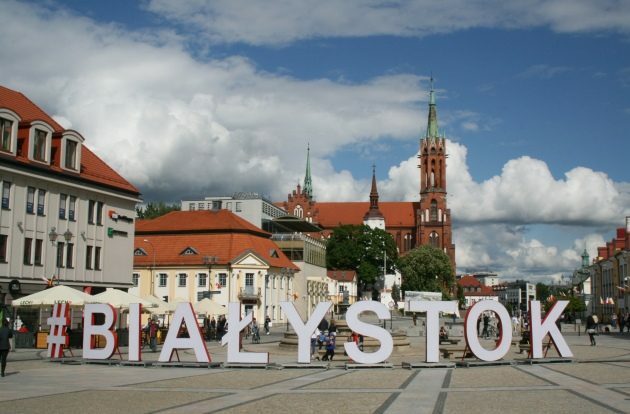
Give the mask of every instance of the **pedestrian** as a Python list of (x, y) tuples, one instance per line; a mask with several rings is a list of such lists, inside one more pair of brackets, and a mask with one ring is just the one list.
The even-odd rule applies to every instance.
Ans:
[(149, 328), (150, 348), (151, 348), (152, 352), (156, 352), (157, 348), (157, 338), (158, 326), (157, 322), (153, 319), (151, 319), (149, 323)]
[(0, 359), (1, 377), (5, 377), (5, 372), (7, 361), (8, 354), (11, 348), (9, 339), (13, 337), (13, 331), (9, 328), (9, 324), (7, 320), (3, 318), (2, 322), (2, 326), (0, 328)]
[(417, 326), (417, 315), (415, 311), (412, 316), (413, 325), (416, 326)]
[(317, 344), (320, 331), (316, 328), (311, 337), (310, 348), (310, 355), (311, 359), (315, 359), (319, 361), (319, 359), (320, 359), (318, 355), (316, 355), (317, 351)]
[(318, 328), (321, 332), (325, 332), (328, 330), (329, 326), (328, 322), (325, 317), (324, 317), (321, 321), (318, 326)]
[(617, 314), (613, 312), (611, 316), (611, 327), (612, 329), (616, 329), (617, 327)]
[(512, 320), (513, 334), (518, 334), (519, 330), (519, 321), (516, 315), (512, 315)]
[(337, 332), (337, 328), (334, 320), (332, 318), (328, 329), (328, 333), (336, 336)]
[(596, 315), (595, 315), (590, 314), (587, 318), (586, 325), (586, 333), (588, 333), (590, 340), (590, 345), (592, 346), (596, 346), (595, 335), (597, 335), (597, 324), (598, 320)]
[(488, 314), (486, 312), (483, 317), (483, 328), (482, 337), (486, 338), (486, 340), (489, 336), (489, 334), (488, 327), (489, 329), (490, 318)]
[(215, 316), (213, 316), (210, 321), (210, 328), (209, 335), (208, 339), (216, 339), (216, 329), (217, 323), (214, 317)]
[(324, 361), (332, 361), (335, 353), (335, 349), (336, 345), (335, 340), (335, 336), (331, 334), (327, 337), (326, 344), (326, 352), (323, 358), (321, 359)]
[(269, 316), (268, 315), (265, 317), (264, 324), (265, 334), (268, 335), (270, 334), (271, 320)]

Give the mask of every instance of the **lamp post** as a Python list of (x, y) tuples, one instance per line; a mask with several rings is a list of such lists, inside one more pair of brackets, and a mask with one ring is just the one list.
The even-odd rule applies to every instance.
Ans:
[(155, 297), (155, 291), (154, 286), (155, 282), (154, 279), (154, 275), (156, 260), (156, 250), (152, 242), (147, 239), (142, 240), (147, 243), (152, 247), (153, 255), (153, 262), (150, 275), (150, 281), (151, 279), (150, 286), (150, 294)]
[[(48, 235), (50, 241), (53, 246), (57, 246), (56, 259), (57, 274), (56, 278), (58, 283), (60, 279), (60, 269), (63, 259), (63, 251), (59, 252), (58, 245), (59, 247), (57, 240), (59, 235), (56, 231), (56, 227), (52, 227)], [(64, 239), (66, 243), (70, 242), (73, 236), (72, 232), (68, 228), (63, 234)], [(50, 281), (54, 281), (55, 277), (54, 275)]]

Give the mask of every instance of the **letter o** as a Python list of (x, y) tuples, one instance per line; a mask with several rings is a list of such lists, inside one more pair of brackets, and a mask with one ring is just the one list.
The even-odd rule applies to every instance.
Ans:
[[(475, 303), (469, 310), (465, 319), (465, 336), (468, 347), (478, 359), (485, 361), (495, 361), (504, 357), (510, 349), (512, 338), (511, 319), (509, 314), (505, 307), (497, 301), (489, 300), (485, 300)], [(492, 311), (497, 314), (501, 325), (501, 333), (497, 347), (493, 350), (486, 350), (479, 342), (477, 327), (477, 321), (480, 315), (486, 311)]]

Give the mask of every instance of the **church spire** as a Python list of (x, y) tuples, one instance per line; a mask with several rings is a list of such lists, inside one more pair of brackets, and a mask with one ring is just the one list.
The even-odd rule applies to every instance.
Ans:
[(383, 215), (379, 209), (378, 202), (379, 196), (376, 183), (375, 170), (375, 164), (372, 167), (373, 170), (372, 181), (370, 196), (370, 206), (367, 212), (364, 217), (364, 224), (368, 225), (371, 228), (376, 228), (385, 229), (385, 219)]
[(308, 144), (307, 147), (307, 156), (306, 171), (304, 181), (304, 192), (308, 197), (310, 199), (314, 198), (313, 197), (312, 182), (311, 176), (310, 159), (310, 144)]
[(435, 95), (433, 83), (434, 81), (431, 75), (430, 81), (429, 104), (429, 108), (427, 128), (426, 137), (427, 140), (437, 140), (438, 136), (438, 128), (437, 113), (435, 99)]

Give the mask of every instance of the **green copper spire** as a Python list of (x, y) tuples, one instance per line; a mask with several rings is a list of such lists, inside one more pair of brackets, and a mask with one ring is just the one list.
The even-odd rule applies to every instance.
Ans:
[(307, 149), (307, 157), (306, 172), (305, 174), (303, 190), (306, 195), (311, 199), (313, 198), (312, 181), (311, 177), (310, 158), (310, 144), (308, 144)]
[(428, 139), (437, 140), (438, 136), (438, 126), (436, 106), (435, 100), (435, 96), (433, 84), (433, 77), (431, 77), (430, 80), (429, 106), (429, 110), (427, 127), (426, 138)]
[(585, 248), (583, 253), (582, 256), (582, 267), (584, 268), (589, 266), (589, 256)]

